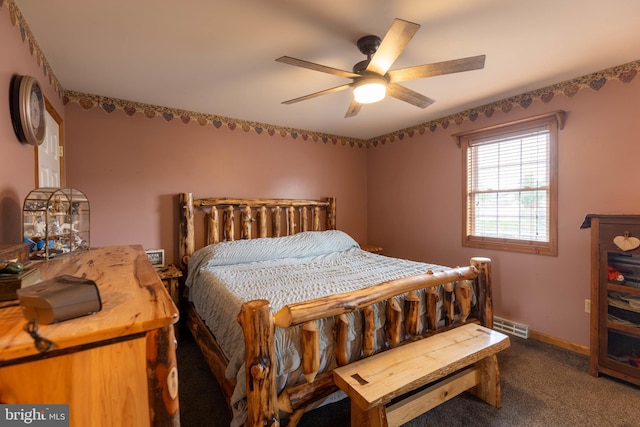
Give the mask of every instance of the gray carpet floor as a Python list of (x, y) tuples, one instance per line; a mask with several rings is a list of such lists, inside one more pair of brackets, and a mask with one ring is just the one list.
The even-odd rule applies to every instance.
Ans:
[[(640, 388), (606, 376), (596, 378), (589, 375), (587, 357), (537, 341), (511, 337), (511, 347), (499, 354), (502, 391), (502, 409), (496, 409), (467, 393), (460, 395), (406, 424), (405, 427), (438, 426), (533, 426), (640, 426)], [(182, 332), (177, 353), (179, 370), (181, 427), (216, 427), (229, 426), (231, 418), (220, 388), (208, 369), (195, 343), (188, 332)], [(305, 427), (334, 427), (349, 426), (349, 401), (345, 400), (319, 408), (304, 415), (298, 426)]]

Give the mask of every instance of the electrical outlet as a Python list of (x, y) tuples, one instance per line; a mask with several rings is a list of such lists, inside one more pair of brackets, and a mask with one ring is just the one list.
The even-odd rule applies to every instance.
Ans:
[(587, 313), (591, 313), (591, 300), (589, 299), (585, 299), (585, 312)]

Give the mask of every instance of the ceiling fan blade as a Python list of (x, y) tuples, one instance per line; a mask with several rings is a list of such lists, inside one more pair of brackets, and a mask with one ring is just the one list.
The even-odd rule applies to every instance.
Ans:
[(398, 84), (390, 83), (387, 87), (387, 93), (388, 95), (416, 106), (423, 109), (427, 107), (435, 102), (435, 100), (421, 94)]
[(334, 68), (287, 56), (283, 56), (275, 60), (275, 61), (312, 70), (343, 77), (349, 78), (353, 78), (360, 77), (360, 75), (352, 72)]
[(395, 61), (399, 56), (420, 27), (421, 25), (400, 19), (395, 19), (391, 26), (385, 35), (380, 45), (366, 69), (366, 71), (376, 73), (380, 75), (385, 75)]
[(411, 80), (441, 75), (480, 69), (484, 68), (485, 60), (485, 55), (480, 55), (476, 56), (417, 66), (388, 71), (389, 81), (394, 83)]
[(336, 92), (350, 88), (352, 85), (352, 83), (349, 83), (332, 88), (300, 97), (281, 102), (283, 104), (287, 104), (287, 105), (314, 98), (319, 96), (328, 94)]
[(363, 105), (354, 100), (356, 99), (352, 99), (352, 100), (345, 115), (345, 118), (353, 117), (357, 115), (359, 112), (362, 106)]

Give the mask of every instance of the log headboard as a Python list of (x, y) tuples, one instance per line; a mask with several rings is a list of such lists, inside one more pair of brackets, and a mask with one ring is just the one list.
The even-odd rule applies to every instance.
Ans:
[[(179, 240), (179, 252), (182, 268), (186, 267), (190, 258), (199, 247), (223, 241), (290, 235), (304, 231), (336, 230), (336, 198), (330, 197), (319, 200), (293, 199), (229, 198), (206, 198), (194, 199), (192, 193), (179, 193), (180, 217)], [(196, 221), (199, 212), (203, 213), (202, 232), (201, 239), (196, 236), (198, 229)]]

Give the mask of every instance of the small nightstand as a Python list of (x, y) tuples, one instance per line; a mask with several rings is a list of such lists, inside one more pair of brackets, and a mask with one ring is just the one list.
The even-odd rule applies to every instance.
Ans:
[(383, 252), (383, 248), (381, 246), (367, 245), (361, 245), (361, 249), (365, 251), (370, 252), (376, 254), (380, 254)]
[(179, 286), (178, 282), (180, 277), (182, 277), (182, 272), (178, 268), (173, 265), (168, 265), (170, 266), (157, 267), (156, 271), (172, 299), (177, 308), (179, 305), (179, 294), (178, 292)]

